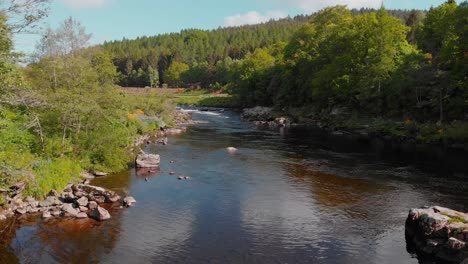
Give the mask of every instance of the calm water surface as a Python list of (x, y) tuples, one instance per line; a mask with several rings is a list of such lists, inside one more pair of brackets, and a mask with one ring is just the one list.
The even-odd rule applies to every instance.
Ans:
[[(132, 170), (93, 181), (97, 184), (119, 191), (129, 191), (138, 201), (137, 206), (129, 209), (110, 208), (113, 219), (100, 224), (92, 220), (59, 221), (45, 222), (36, 218), (18, 220), (23, 224), (12, 234), (13, 238), (0, 248), (0, 263), (279, 263), (436, 263), (432, 260), (419, 259), (407, 252), (404, 236), (404, 223), (409, 208), (427, 205), (441, 205), (468, 212), (466, 172), (452, 164), (460, 164), (456, 158), (435, 162), (421, 155), (376, 151), (376, 144), (360, 143), (340, 137), (333, 137), (316, 131), (296, 128), (278, 131), (260, 130), (239, 120), (239, 116), (234, 113), (194, 112), (194, 119), (209, 122), (189, 128), (186, 134), (170, 139), (168, 146), (148, 146), (147, 152), (160, 154), (162, 158), (161, 170), (157, 173)], [(232, 155), (225, 150), (229, 145), (240, 149)], [(191, 176), (191, 180), (179, 181), (178, 175)], [(176, 172), (176, 176), (169, 176), (170, 171)]]

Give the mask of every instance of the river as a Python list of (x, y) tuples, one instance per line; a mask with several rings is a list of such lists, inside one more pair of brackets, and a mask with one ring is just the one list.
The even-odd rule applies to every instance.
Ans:
[[(193, 119), (208, 122), (193, 126), (184, 134), (170, 139), (167, 146), (148, 145), (146, 152), (160, 154), (162, 159), (160, 172), (154, 173), (132, 170), (94, 180), (93, 184), (119, 191), (128, 191), (138, 201), (136, 206), (128, 209), (111, 209), (112, 219), (101, 223), (90, 220), (60, 220), (44, 221), (35, 217), (18, 220), (21, 224), (7, 244), (0, 247), (0, 263), (280, 263), (436, 263), (408, 253), (404, 235), (404, 224), (409, 208), (427, 205), (440, 205), (468, 212), (468, 201), (465, 164), (459, 160), (467, 156), (442, 152), (435, 159), (413, 151), (382, 151), (386, 148), (377, 142), (361, 142), (344, 137), (328, 135), (315, 129), (294, 128), (277, 130), (261, 130), (250, 124), (241, 122), (238, 114), (233, 112), (198, 112), (193, 113)], [(232, 146), (238, 148), (238, 152), (230, 153), (225, 149)], [(190, 180), (178, 180), (177, 176), (190, 176)], [(173, 170), (176, 176), (168, 175)]]

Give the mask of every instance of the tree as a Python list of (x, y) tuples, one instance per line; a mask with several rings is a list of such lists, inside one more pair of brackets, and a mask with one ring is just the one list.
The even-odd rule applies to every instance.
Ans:
[(171, 63), (171, 64), (165, 73), (164, 76), (165, 81), (171, 85), (177, 87), (181, 85), (182, 84), (182, 80), (181, 78), (182, 74), (189, 70), (189, 65), (179, 62), (175, 61)]
[(26, 31), (34, 31), (37, 27), (37, 23), (45, 17), (47, 16), (49, 7), (50, 0), (0, 0), (0, 13), (4, 15), (8, 20), (8, 25), (12, 33), (20, 33)]

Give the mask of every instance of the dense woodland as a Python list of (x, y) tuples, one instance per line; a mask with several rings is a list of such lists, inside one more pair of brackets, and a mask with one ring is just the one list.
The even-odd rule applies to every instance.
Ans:
[[(30, 28), (44, 16), (47, 0), (32, 0), (20, 5), (4, 9), (0, 18), (0, 190), (20, 181), (28, 182), (28, 193), (40, 197), (52, 189), (59, 189), (79, 175), (82, 170), (118, 171), (126, 168), (129, 158), (127, 148), (137, 136), (158, 128), (162, 120), (170, 125), (173, 108), (163, 96), (135, 97), (120, 92), (116, 86), (199, 86), (231, 93), (239, 106), (271, 105), (278, 111), (299, 121), (326, 120), (348, 127), (371, 124), (386, 127), (394, 134), (434, 140), (468, 141), (467, 111), (468, 107), (468, 2), (458, 3), (452, 0), (426, 11), (376, 10), (349, 10), (342, 6), (330, 7), (308, 16), (301, 16), (255, 25), (206, 31), (191, 29), (178, 33), (105, 43), (94, 47), (87, 46), (90, 36), (77, 20), (67, 19), (59, 28), (47, 30), (37, 47), (33, 62), (26, 67), (17, 66), (22, 57), (13, 52), (12, 36), (18, 32)], [(11, 12), (24, 15), (24, 20), (13, 23), (9, 16)]]
[[(104, 43), (102, 47), (113, 54), (113, 60), (118, 69), (120, 76), (119, 82), (120, 86), (141, 87), (155, 87), (165, 84), (172, 87), (179, 86), (194, 86), (198, 85), (204, 88), (218, 88), (230, 81), (227, 71), (233, 61), (244, 59), (248, 54), (252, 53), (257, 49), (288, 42), (295, 32), (303, 25), (310, 21), (316, 14), (310, 15), (300, 15), (293, 18), (289, 17), (284, 19), (274, 20), (258, 25), (251, 25), (236, 27), (221, 28), (214, 30), (206, 30), (188, 29), (180, 32), (149, 37), (140, 37), (134, 40), (126, 39)], [(424, 16), (425, 11), (389, 10), (388, 13), (414, 28)], [(349, 10), (353, 16), (377, 11), (365, 8)], [(409, 35), (410, 41), (414, 41), (414, 36)]]

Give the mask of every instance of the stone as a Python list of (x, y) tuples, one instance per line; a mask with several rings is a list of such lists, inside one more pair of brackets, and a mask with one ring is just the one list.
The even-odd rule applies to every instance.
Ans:
[(25, 198), (25, 202), (30, 203), (37, 201), (33, 198), (34, 197), (29, 196)]
[(84, 197), (82, 197), (77, 200), (76, 201), (79, 206), (83, 206), (83, 207), (87, 205), (88, 203), (88, 198)]
[(21, 215), (23, 215), (27, 213), (27, 210), (22, 208), (19, 208), (15, 210), (16, 212), (17, 213)]
[(80, 214), (79, 212), (76, 216), (77, 219), (83, 219), (88, 218), (88, 215), (86, 213), (82, 212)]
[(90, 217), (99, 221), (102, 221), (107, 220), (111, 218), (111, 216), (107, 210), (105, 208), (98, 206), (98, 207), (90, 212), (89, 217)]
[(90, 173), (85, 171), (86, 172), (81, 172), (80, 175), (82, 178), (89, 179), (93, 179), (96, 177)]
[(90, 210), (93, 210), (97, 208), (98, 206), (98, 204), (94, 201), (90, 201), (87, 206)]
[(103, 172), (96, 172), (95, 171), (94, 176), (99, 177), (103, 177), (109, 175), (107, 173)]
[(91, 194), (89, 193), (101, 194), (101, 195), (105, 193), (107, 191), (103, 188), (99, 187), (90, 185), (85, 185), (81, 184), (77, 186), (78, 188), (77, 192), (78, 191), (87, 192), (85, 193)]
[(106, 195), (107, 200), (111, 203), (115, 203), (121, 200), (121, 196), (120, 196), (117, 194), (113, 193), (113, 194)]
[(72, 206), (74, 205), (72, 204), (64, 204), (62, 208), (62, 211), (66, 214), (70, 216), (76, 216), (80, 211)]
[(177, 174), (176, 173), (172, 171), (168, 174), (173, 175)]
[(35, 214), (33, 213), (37, 213), (41, 210), (39, 208), (35, 207), (34, 207), (30, 209), (29, 212)]
[(451, 218), (445, 215), (438, 214), (438, 213), (429, 212), (425, 214), (424, 214), (420, 217), (420, 221), (419, 223), (422, 230), (424, 231), (424, 235), (429, 236), (434, 235), (445, 228)]
[(44, 200), (39, 202), (39, 206), (42, 207), (47, 207), (51, 206), (60, 205), (64, 203), (60, 201), (58, 197), (53, 196), (49, 196)]
[(183, 180), (184, 179), (181, 175), (180, 177), (179, 175), (178, 180)]
[(51, 212), (51, 215), (55, 217), (57, 217), (61, 215), (61, 212), (56, 210), (55, 210)]
[(43, 219), (47, 219), (52, 217), (51, 213), (48, 211), (46, 211), (42, 213), (42, 217)]
[(136, 203), (136, 201), (132, 196), (128, 196), (123, 199), (123, 204), (128, 207), (134, 205), (132, 204)]
[(228, 147), (227, 150), (229, 153), (234, 153), (238, 151), (238, 149), (233, 147)]
[(106, 196), (98, 195), (92, 195), (94, 196), (90, 196), (89, 199), (89, 200), (94, 201), (99, 204), (105, 203), (106, 198), (104, 197)]
[(80, 212), (84, 212), (88, 211), (88, 208), (84, 206), (80, 206), (79, 208)]
[(160, 163), (160, 156), (156, 154), (147, 154), (143, 153), (138, 155), (135, 161), (137, 169), (138, 168), (155, 168), (159, 167)]
[(457, 251), (461, 249), (466, 247), (466, 243), (459, 240), (455, 238), (451, 237), (452, 238), (449, 238), (447, 242), (447, 246), (451, 249)]

